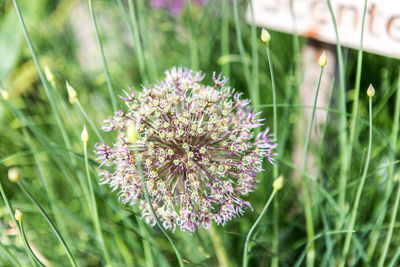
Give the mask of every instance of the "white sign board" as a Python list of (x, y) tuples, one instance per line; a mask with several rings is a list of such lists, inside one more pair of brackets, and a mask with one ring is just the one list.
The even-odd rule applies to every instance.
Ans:
[[(296, 24), (294, 22), (291, 13), (290, 0), (253, 0), (254, 20), (257, 25), (279, 31), (290, 33), (296, 32), (300, 35), (318, 40), (324, 42), (335, 44), (336, 40), (333, 24), (329, 10), (327, 0), (294, 0), (292, 1)], [(400, 58), (400, 0), (368, 0), (364, 31), (364, 50), (374, 53), (396, 58)], [(364, 0), (331, 0), (332, 5), (338, 27), (339, 37), (341, 44), (353, 48), (359, 48), (361, 31), (362, 18), (364, 7)], [(250, 23), (251, 21), (250, 7), (247, 12), (247, 18)]]

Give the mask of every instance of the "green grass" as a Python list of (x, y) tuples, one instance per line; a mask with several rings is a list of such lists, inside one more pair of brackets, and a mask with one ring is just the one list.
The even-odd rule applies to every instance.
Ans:
[[(338, 78), (332, 85), (328, 106), (306, 106), (298, 99), (302, 81), (301, 50), (306, 41), (302, 37), (280, 33), (269, 29), (271, 40), (267, 50), (260, 38), (261, 29), (248, 23), (245, 17), (247, 3), (235, 0), (210, 1), (204, 6), (198, 6), (195, 1), (187, 1), (182, 14), (174, 18), (164, 10), (152, 10), (144, 0), (92, 1), (0, 1), (0, 49), (0, 87), (11, 97), (0, 100), (0, 185), (0, 266), (32, 266), (49, 263), (55, 266), (238, 266), (398, 266), (400, 261), (399, 208), (399, 141), (400, 87), (399, 61), (364, 52), (361, 32), (359, 49), (349, 49), (340, 45), (341, 36), (337, 34)], [(210, 83), (213, 70), (228, 75), (230, 85), (252, 100), (253, 107), (263, 112), (266, 124), (278, 139), (276, 165), (264, 164), (265, 171), (260, 174), (258, 188), (244, 199), (254, 207), (223, 227), (214, 225), (210, 230), (199, 230), (194, 233), (165, 231), (161, 224), (153, 228), (142, 220), (139, 207), (121, 204), (116, 193), (100, 182), (93, 146), (97, 141), (111, 143), (115, 136), (99, 129), (103, 120), (125, 105), (117, 96), (129, 86), (140, 92), (140, 87), (163, 79), (163, 72), (173, 66), (188, 66), (206, 72), (205, 83)], [(300, 131), (306, 110), (327, 112), (324, 125), (316, 125), (311, 121), (308, 128)], [(7, 169), (18, 166), (22, 173), (21, 182), (13, 183), (7, 179)], [(77, 91), (77, 102), (69, 104), (65, 80)], [(285, 178), (284, 186), (276, 195), (271, 184), (280, 174)], [(370, 99), (365, 93), (370, 82), (375, 85), (376, 95)], [(80, 137), (83, 125), (88, 126), (89, 140), (83, 143)], [(17, 207), (24, 213), (22, 225), (15, 220), (14, 212)], [(317, 169), (316, 175), (306, 168), (311, 160)], [(43, 71), (45, 64), (52, 71), (54, 78)], [(295, 165), (295, 157), (300, 157), (303, 164)], [(318, 142), (312, 138), (316, 133), (321, 137)], [(316, 79), (313, 88), (317, 88), (320, 80)], [(310, 91), (310, 98), (316, 99), (314, 93)]]

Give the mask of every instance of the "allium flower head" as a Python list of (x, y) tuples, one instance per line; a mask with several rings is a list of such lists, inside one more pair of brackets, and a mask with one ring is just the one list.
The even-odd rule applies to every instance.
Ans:
[[(233, 89), (226, 86), (227, 78), (213, 74), (213, 86), (204, 85), (200, 83), (205, 76), (200, 72), (196, 73), (186, 68), (174, 68), (166, 72), (166, 78), (157, 84), (146, 87), (137, 95), (133, 89), (120, 98), (126, 101), (127, 109), (118, 111), (114, 116), (106, 120), (102, 129), (106, 131), (118, 130), (116, 141), (112, 146), (101, 143), (96, 144), (96, 152), (103, 165), (112, 166), (113, 171), (102, 170), (102, 182), (119, 191), (120, 200), (124, 203), (139, 203), (145, 220), (152, 225), (156, 223), (148, 204), (144, 199), (144, 191), (136, 164), (140, 161), (145, 177), (147, 190), (156, 213), (166, 229), (175, 230), (177, 226), (183, 231), (187, 230), (192, 232), (200, 227), (208, 229), (213, 221), (223, 225), (234, 217), (241, 215), (251, 205), (240, 197), (254, 190), (257, 181), (255, 175), (262, 170), (262, 159), (266, 158), (273, 164), (275, 143), (267, 128), (255, 137), (253, 129), (262, 125), (262, 120), (249, 106), (249, 100), (241, 99), (242, 93), (235, 93)], [(135, 144), (129, 143), (126, 132), (132, 124), (137, 128), (138, 138)]]

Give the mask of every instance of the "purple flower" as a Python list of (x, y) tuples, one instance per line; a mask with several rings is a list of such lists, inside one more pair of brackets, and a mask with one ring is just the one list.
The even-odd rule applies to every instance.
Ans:
[[(183, 9), (185, 4), (185, 0), (152, 0), (151, 3), (151, 7), (154, 9), (162, 9), (160, 8), (167, 9), (171, 14), (171, 15), (175, 16), (179, 15), (182, 11)], [(209, 1), (207, 0), (193, 0), (192, 3), (199, 5), (203, 5)]]
[[(116, 130), (118, 134), (115, 143), (111, 146), (101, 143), (96, 144), (95, 150), (102, 165), (112, 167), (112, 171), (103, 170), (101, 174), (102, 182), (119, 191), (118, 195), (122, 202), (132, 204), (139, 203), (143, 217), (151, 226), (156, 224), (148, 203), (144, 199), (143, 185), (147, 187), (155, 211), (166, 229), (175, 230), (177, 227), (183, 231), (194, 232), (198, 227), (208, 229), (213, 222), (224, 225), (233, 218), (242, 215), (246, 208), (251, 208), (251, 204), (241, 198), (255, 189), (257, 181), (255, 177), (257, 173), (262, 171), (262, 161), (265, 157), (273, 165), (276, 143), (268, 129), (254, 136), (253, 129), (262, 125), (262, 120), (249, 106), (250, 101), (241, 99), (241, 93), (236, 93), (229, 87), (225, 86), (227, 78), (213, 74), (214, 86), (201, 84), (205, 74), (184, 68), (173, 68), (166, 72), (166, 78), (157, 84), (146, 87), (138, 94), (132, 90), (124, 97), (127, 107), (126, 111), (120, 111), (106, 120), (103, 129), (107, 131)], [(130, 124), (135, 125), (139, 133), (139, 138), (136, 144), (129, 144), (126, 134), (127, 129)], [(145, 176), (146, 184), (142, 184), (136, 167), (139, 156)], [(138, 152), (135, 158), (134, 145)]]

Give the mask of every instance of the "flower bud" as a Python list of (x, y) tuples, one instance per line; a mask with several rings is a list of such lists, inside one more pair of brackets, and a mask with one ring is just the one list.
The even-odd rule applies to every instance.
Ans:
[(325, 51), (323, 51), (322, 55), (321, 55), (319, 60), (319, 64), (321, 67), (322, 68), (326, 66), (327, 62), (327, 57)]
[(77, 94), (73, 87), (66, 81), (66, 87), (68, 92), (69, 100), (70, 103), (73, 104), (76, 102), (77, 98)]
[(55, 84), (55, 80), (54, 76), (52, 72), (46, 64), (44, 67), (44, 72), (47, 79), (54, 87)]
[(0, 93), (2, 97), (4, 100), (8, 100), (9, 98), (9, 96), (8, 92), (0, 88)]
[(84, 127), (81, 134), (81, 138), (82, 142), (87, 143), (89, 140), (89, 136), (85, 125)]
[(375, 94), (375, 90), (373, 86), (371, 85), (373, 84), (370, 84), (367, 90), (367, 93), (368, 97), (372, 98)]
[(283, 186), (284, 182), (283, 176), (282, 175), (278, 177), (273, 183), (273, 189), (277, 191), (281, 190)]
[(10, 168), (8, 172), (8, 177), (10, 181), (15, 183), (19, 181), (21, 177), (21, 173), (19, 169), (20, 168), (14, 167), (12, 168)]
[(269, 40), (270, 42), (271, 37), (268, 31), (264, 28), (263, 28), (261, 32), (261, 40), (267, 45), (269, 45)]
[(127, 141), (132, 144), (135, 144), (137, 142), (138, 138), (138, 132), (134, 123), (131, 123), (127, 128), (126, 135), (127, 137)]
[(15, 213), (14, 215), (16, 220), (19, 222), (21, 222), (23, 218), (23, 214), (19, 208), (16, 208)]

